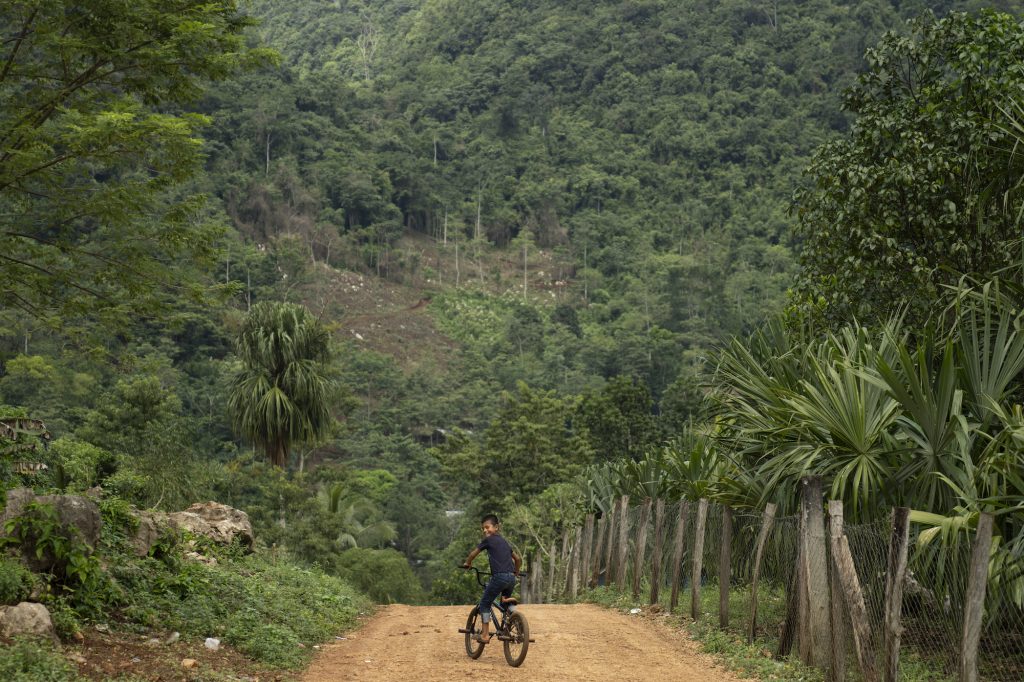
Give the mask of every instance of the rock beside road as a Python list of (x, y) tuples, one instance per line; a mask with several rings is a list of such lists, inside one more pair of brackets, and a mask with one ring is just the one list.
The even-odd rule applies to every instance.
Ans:
[(184, 511), (169, 513), (145, 511), (134, 512), (138, 522), (138, 527), (130, 542), (138, 556), (145, 556), (168, 528), (172, 528), (208, 538), (220, 544), (230, 544), (237, 538), (244, 547), (251, 547), (254, 541), (252, 526), (247, 514), (243, 511), (212, 501), (194, 504)]
[[(56, 510), (58, 522), (65, 537), (76, 537), (83, 542), (90, 552), (94, 549), (99, 539), (102, 523), (99, 507), (95, 501), (88, 497), (76, 495), (37, 495), (29, 488), (17, 488), (7, 492), (6, 506), (0, 518), (0, 528), (9, 520), (24, 515), (30, 504), (50, 505)], [(34, 546), (24, 546), (22, 550), (25, 561), (35, 571), (40, 572), (52, 569), (58, 560), (48, 552), (39, 557)]]
[(176, 527), (211, 539), (222, 544), (229, 544), (237, 538), (244, 546), (251, 547), (254, 540), (252, 525), (246, 512), (213, 501), (194, 504), (182, 512), (176, 512), (168, 515), (170, 522)]
[(49, 611), (44, 605), (36, 603), (22, 602), (15, 606), (0, 606), (0, 636), (11, 638), (18, 636), (30, 636), (43, 637), (56, 642), (58, 641)]

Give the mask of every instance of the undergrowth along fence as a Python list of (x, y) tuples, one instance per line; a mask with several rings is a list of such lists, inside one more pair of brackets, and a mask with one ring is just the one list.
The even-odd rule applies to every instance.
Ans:
[(525, 602), (574, 601), (591, 588), (608, 587), (672, 612), (682, 611), (695, 621), (716, 621), (718, 627), (746, 637), (779, 658), (794, 656), (825, 671), (826, 680), (891, 681), (905, 679), (1018, 681), (1024, 679), (1024, 614), (1020, 575), (991, 567), (992, 517), (983, 513), (969, 543), (947, 544), (936, 542), (927, 529), (910, 523), (908, 509), (895, 508), (888, 522), (847, 524), (841, 501), (824, 503), (820, 478), (803, 479), (800, 512), (794, 516), (778, 516), (772, 503), (758, 513), (698, 501), (633, 500), (623, 495), (607, 515), (588, 515), (581, 526), (564, 528), (559, 541), (530, 557), (531, 573), (522, 591)]

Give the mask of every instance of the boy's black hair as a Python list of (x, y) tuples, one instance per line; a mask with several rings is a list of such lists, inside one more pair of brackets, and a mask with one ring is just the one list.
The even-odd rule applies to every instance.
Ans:
[(495, 514), (486, 514), (481, 520), (481, 524), (488, 522), (495, 526), (501, 525), (498, 518)]

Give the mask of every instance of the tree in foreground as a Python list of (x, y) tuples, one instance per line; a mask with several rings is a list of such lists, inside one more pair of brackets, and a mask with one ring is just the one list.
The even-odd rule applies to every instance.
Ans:
[(1012, 108), (1024, 86), (1024, 24), (1010, 15), (987, 11), (977, 16), (954, 13), (941, 20), (926, 18), (913, 23), (911, 35), (888, 34), (877, 48), (867, 51), (868, 68), (848, 94), (846, 108), (858, 117), (847, 137), (820, 148), (808, 172), (813, 184), (797, 193), (803, 269), (797, 291), (802, 300), (824, 310), (832, 325), (842, 325), (855, 317), (864, 323), (881, 322), (905, 307), (909, 309), (909, 322), (915, 323), (946, 306), (945, 285), (953, 285), (965, 273), (985, 280), (1020, 261), (1020, 182), (1011, 162), (1018, 143)]
[(214, 257), (219, 228), (203, 218), (202, 197), (178, 190), (202, 166), (202, 144), (197, 134), (206, 121), (204, 116), (180, 112), (179, 105), (197, 99), (206, 83), (274, 58), (272, 51), (248, 47), (243, 30), (255, 21), (240, 10), (238, 0), (90, 0), (6, 0), (0, 4), (0, 304), (65, 331), (80, 324), (124, 324), (159, 309), (169, 293), (202, 294), (201, 278), (180, 264), (202, 264)]
[(331, 410), (335, 396), (335, 383), (329, 375), (330, 335), (326, 328), (302, 305), (273, 302), (262, 302), (253, 306), (237, 340), (237, 352), (243, 365), (232, 379), (228, 402), (235, 429), (262, 449), (274, 466), (286, 466), (290, 445), (300, 442), (316, 442), (328, 434), (334, 422)]

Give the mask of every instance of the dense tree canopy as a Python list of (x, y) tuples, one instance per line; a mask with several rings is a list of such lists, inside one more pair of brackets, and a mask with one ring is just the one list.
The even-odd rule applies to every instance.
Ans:
[(123, 322), (128, 314), (147, 314), (163, 295), (186, 296), (198, 294), (198, 278), (184, 277), (179, 258), (209, 262), (218, 230), (203, 213), (201, 197), (175, 189), (200, 168), (203, 147), (197, 133), (207, 119), (175, 108), (200, 96), (208, 79), (222, 79), (244, 67), (266, 61), (269, 51), (247, 47), (243, 31), (254, 22), (231, 0), (211, 2), (147, 0), (129, 4), (107, 0), (85, 4), (63, 0), (13, 0), (0, 7), (0, 178), (0, 288), (2, 303), (60, 329), (98, 320)]
[(926, 17), (914, 23), (911, 35), (889, 34), (877, 48), (868, 51), (868, 68), (848, 94), (846, 106), (857, 117), (849, 136), (822, 147), (808, 171), (815, 183), (798, 194), (802, 254), (801, 293), (812, 304), (819, 296), (830, 319), (839, 323), (855, 315), (862, 319), (881, 320), (908, 306), (917, 320), (944, 304), (941, 288), (967, 273), (985, 278), (1020, 263), (1020, 195), (1013, 157), (1019, 139), (1011, 125), (1024, 84), (1024, 25), (1008, 14), (984, 13), (978, 16), (954, 13), (938, 22)]

